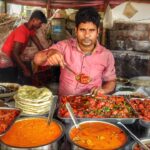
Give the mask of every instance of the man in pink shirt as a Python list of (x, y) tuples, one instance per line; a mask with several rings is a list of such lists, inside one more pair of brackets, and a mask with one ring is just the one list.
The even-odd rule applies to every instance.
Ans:
[[(50, 48), (36, 54), (34, 58), (35, 64), (40, 65), (60, 65), (61, 67), (60, 81), (59, 90), (59, 95), (63, 96), (64, 95), (76, 95), (90, 92), (93, 94), (108, 94), (113, 92), (116, 83), (115, 81), (116, 77), (114, 63), (114, 59), (112, 53), (108, 50), (99, 44), (97, 40), (100, 30), (99, 28), (100, 24), (100, 17), (97, 11), (92, 7), (87, 7), (79, 9), (77, 13), (75, 18), (76, 28), (75, 26), (76, 39), (72, 38), (67, 40), (61, 41), (51, 46)], [(75, 75), (64, 66), (68, 65), (72, 70), (78, 74), (83, 73), (90, 77), (91, 81), (87, 84), (83, 84), (77, 81)]]

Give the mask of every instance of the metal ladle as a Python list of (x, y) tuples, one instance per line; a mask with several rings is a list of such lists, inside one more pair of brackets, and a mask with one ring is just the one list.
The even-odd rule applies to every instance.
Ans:
[(49, 126), (51, 122), (55, 111), (56, 105), (56, 101), (57, 103), (56, 98), (55, 100), (53, 97), (52, 102), (49, 109), (48, 120), (48, 124)]
[(87, 84), (91, 81), (90, 76), (88, 82), (87, 83), (83, 83), (79, 80), (82, 74), (80, 74), (82, 73), (78, 74), (69, 67), (67, 67), (69, 66), (65, 64), (65, 68), (67, 69), (75, 75), (75, 79), (79, 82), (83, 84)]
[(74, 114), (71, 106), (69, 102), (67, 102), (66, 105), (66, 107), (69, 113), (74, 124), (76, 128), (79, 128), (79, 124), (77, 122), (76, 118)]
[(117, 122), (117, 124), (121, 125), (130, 135), (140, 146), (146, 150), (150, 150), (142, 141), (141, 143), (141, 140), (134, 135), (125, 125), (120, 122)]

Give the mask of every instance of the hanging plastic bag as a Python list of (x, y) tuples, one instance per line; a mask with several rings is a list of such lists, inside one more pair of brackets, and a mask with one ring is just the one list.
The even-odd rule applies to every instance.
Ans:
[(124, 15), (130, 19), (131, 18), (138, 12), (135, 8), (131, 3), (130, 1), (128, 2), (127, 3), (123, 12)]
[(108, 5), (106, 9), (106, 10), (103, 21), (103, 28), (107, 29), (111, 29), (113, 26), (113, 20), (111, 7)]

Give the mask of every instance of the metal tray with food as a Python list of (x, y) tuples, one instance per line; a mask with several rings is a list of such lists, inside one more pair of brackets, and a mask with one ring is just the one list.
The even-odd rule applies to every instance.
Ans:
[(13, 83), (0, 83), (0, 98), (11, 97), (16, 94), (18, 89), (19, 89), (20, 85), (21, 84)]
[(139, 117), (139, 122), (142, 126), (146, 127), (150, 127), (150, 99), (149, 97), (147, 98), (132, 98), (129, 100), (130, 104), (137, 113), (138, 113)]
[[(116, 124), (118, 122), (122, 122), (124, 124), (132, 124), (139, 118), (76, 118), (78, 122), (90, 121), (88, 120), (93, 121), (106, 121), (107, 122)], [(68, 124), (72, 124), (72, 119), (68, 117), (69, 118), (60, 117), (58, 114), (58, 118), (62, 120), (61, 121)]]
[(10, 128), (16, 120), (20, 115), (21, 113), (21, 109), (15, 108), (4, 107), (0, 107), (0, 136), (4, 135)]
[(83, 95), (79, 96), (63, 96), (60, 100), (58, 112), (58, 117), (63, 120), (67, 123), (71, 121), (70, 118), (69, 112), (67, 110), (65, 104), (67, 102), (69, 102), (78, 121), (86, 121), (90, 119), (95, 120), (100, 120), (116, 123), (119, 121), (126, 124), (130, 124), (134, 123), (137, 118), (138, 120), (137, 114), (133, 111), (132, 107), (128, 104), (123, 96), (113, 96), (103, 95), (96, 97), (94, 97), (90, 95)]

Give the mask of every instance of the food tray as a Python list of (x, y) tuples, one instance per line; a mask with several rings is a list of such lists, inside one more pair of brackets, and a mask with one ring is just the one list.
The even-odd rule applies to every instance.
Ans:
[(115, 93), (112, 95), (121, 96), (119, 95), (127, 96), (133, 94), (133, 92), (131, 91), (119, 91)]
[(65, 104), (66, 101), (69, 102), (72, 107), (76, 117), (79, 122), (84, 121), (94, 120), (97, 121), (97, 120), (102, 121), (106, 121), (112, 123), (116, 123), (119, 121), (125, 124), (133, 124), (138, 118), (138, 117), (133, 110), (130, 105), (126, 102), (124, 97), (112, 96), (105, 95), (98, 97), (91, 97), (90, 95), (86, 96), (81, 96), (65, 96), (61, 98), (59, 106), (59, 109), (57, 113), (58, 118), (65, 122), (65, 123), (69, 123), (72, 122), (66, 109)]
[(150, 128), (150, 121), (146, 121), (142, 119), (139, 119), (139, 124), (142, 126), (146, 128)]
[(12, 91), (7, 93), (8, 92), (4, 93), (0, 93), (0, 98), (12, 97), (12, 96), (16, 94), (17, 91), (20, 86), (20, 84), (14, 83), (0, 83), (0, 86), (3, 86), (7, 88), (7, 87), (11, 87), (12, 89)]
[(21, 110), (17, 108), (2, 107), (0, 107), (0, 136), (4, 135), (10, 128), (16, 120), (20, 115), (21, 114)]
[[(118, 121), (119, 123), (119, 121), (123, 123), (124, 124), (132, 124), (139, 118), (76, 118), (78, 122), (89, 121), (89, 120), (92, 121), (104, 121), (112, 123), (117, 124)], [(72, 119), (70, 118), (66, 118), (60, 117), (58, 114), (58, 118), (62, 120), (64, 123), (68, 124), (72, 124)]]
[(139, 76), (131, 78), (129, 80), (132, 85), (136, 86), (149, 87), (150, 83), (150, 76)]
[[(131, 106), (132, 104), (134, 108), (139, 115), (139, 124), (144, 127), (149, 128), (150, 126), (150, 119), (149, 115), (146, 115), (149, 113), (150, 109), (150, 97), (146, 98), (131, 98), (130, 100)], [(134, 106), (132, 103), (132, 102), (134, 102)]]

